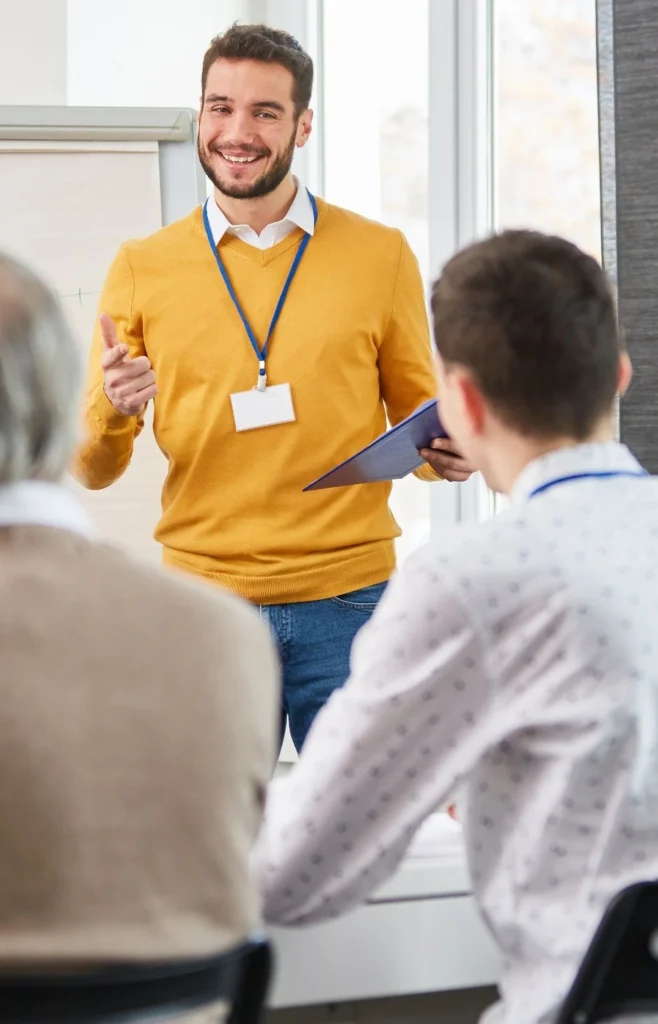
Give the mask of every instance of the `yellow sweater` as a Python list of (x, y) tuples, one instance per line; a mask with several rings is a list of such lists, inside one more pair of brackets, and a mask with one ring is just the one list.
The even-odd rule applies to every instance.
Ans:
[[(435, 380), (422, 282), (417, 263), (401, 233), (319, 200), (317, 224), (270, 342), (267, 364), (268, 384), (290, 383), (297, 421), (240, 433), (235, 432), (230, 395), (253, 387), (259, 365), (205, 237), (201, 209), (145, 239), (123, 245), (109, 271), (99, 307), (115, 320), (120, 339), (128, 344), (132, 355), (148, 355), (158, 383), (153, 430), (170, 467), (162, 493), (162, 515), (154, 536), (163, 545), (165, 562), (215, 581), (253, 602), (266, 604), (313, 600), (340, 595), (387, 579), (395, 567), (394, 539), (400, 532), (388, 506), (390, 483), (372, 484), (302, 493), (304, 486), (386, 430), (386, 410), (393, 425), (435, 394)], [(74, 466), (75, 475), (90, 489), (105, 488), (127, 468), (143, 420), (118, 414), (103, 392), (98, 329), (93, 342), (86, 405), (87, 437)], [(238, 298), (258, 339), (262, 340), (303, 233), (300, 229), (264, 252), (226, 234), (218, 245)], [(421, 467), (420, 477), (437, 479), (430, 467)]]

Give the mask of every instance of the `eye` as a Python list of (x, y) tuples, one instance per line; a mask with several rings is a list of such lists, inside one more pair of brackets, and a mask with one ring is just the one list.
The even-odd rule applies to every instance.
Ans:
[(224, 105), (215, 105), (211, 107), (211, 112), (214, 113), (226, 114), (230, 114), (230, 108)]
[(267, 111), (262, 111), (257, 114), (257, 117), (264, 119), (269, 119), (274, 120), (276, 119), (275, 115), (271, 112)]

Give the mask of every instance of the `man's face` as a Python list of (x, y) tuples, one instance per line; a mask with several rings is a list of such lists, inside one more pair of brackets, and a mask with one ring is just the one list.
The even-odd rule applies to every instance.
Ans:
[(267, 195), (276, 189), (290, 172), (295, 148), (304, 145), (310, 135), (312, 114), (306, 110), (297, 118), (293, 98), (294, 78), (290, 71), (280, 65), (247, 60), (231, 61), (221, 59), (215, 62), (209, 71), (199, 119), (198, 148), (200, 161), (207, 176), (222, 194), (235, 199), (251, 199)]

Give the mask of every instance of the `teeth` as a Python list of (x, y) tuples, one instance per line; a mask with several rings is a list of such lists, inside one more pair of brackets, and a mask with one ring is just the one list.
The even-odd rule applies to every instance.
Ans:
[(250, 156), (244, 157), (233, 156), (226, 154), (222, 154), (227, 161), (235, 163), (249, 163), (253, 162), (259, 158), (257, 156), (249, 157)]

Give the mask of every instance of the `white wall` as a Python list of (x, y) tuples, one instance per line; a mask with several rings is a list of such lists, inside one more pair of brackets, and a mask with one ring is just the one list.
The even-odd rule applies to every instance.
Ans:
[(0, 104), (66, 104), (67, 86), (67, 35), (66, 20), (67, 0), (0, 0)]
[(200, 91), (200, 77), (202, 57), (212, 37), (243, 16), (245, 4), (237, 0), (145, 0), (68, 0), (68, 102), (73, 105), (185, 106), (197, 108)]
[[(308, 13), (311, 6), (307, 0), (110, 0), (68, 0), (68, 88), (65, 103), (84, 106), (151, 106), (198, 107), (202, 58), (212, 38), (234, 22), (262, 21), (291, 31), (315, 54)], [(320, 179), (317, 164), (317, 134), (311, 146), (296, 155), (294, 170), (311, 188), (318, 189)], [(21, 0), (0, 0), (0, 4), (10, 4)]]
[(306, 0), (110, 0), (0, 0), (0, 104), (198, 106), (201, 59), (212, 37), (235, 21), (265, 20), (303, 35)]
[[(200, 90), (201, 60), (211, 38), (236, 21), (246, 22), (263, 20), (304, 36), (306, 0), (111, 0), (68, 0), (68, 102), (73, 105), (197, 106)], [(20, 0), (0, 0), (7, 5)]]

